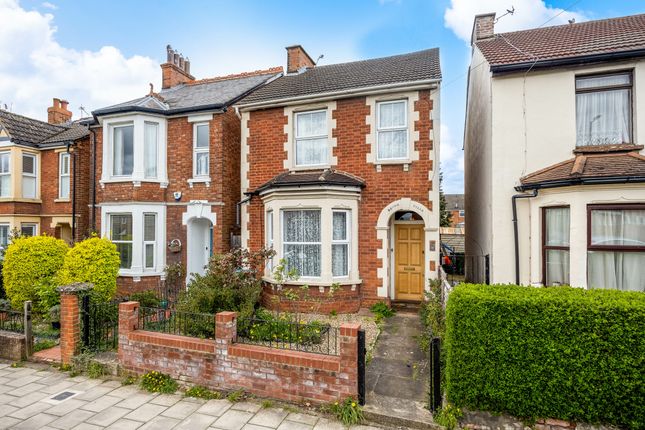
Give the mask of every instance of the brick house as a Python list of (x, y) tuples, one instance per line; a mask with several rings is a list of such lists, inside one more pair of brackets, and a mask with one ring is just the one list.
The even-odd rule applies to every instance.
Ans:
[[(434, 126), (439, 122), (439, 93), (441, 77), (438, 48), (390, 57), (317, 67), (301, 46), (287, 47), (287, 73), (255, 91), (238, 104), (242, 116), (241, 211), (242, 246), (251, 249), (273, 247), (277, 254), (266, 269), (264, 305), (272, 308), (277, 302), (271, 299), (279, 288), (271, 270), (284, 258), (289, 267), (296, 268), (300, 277), (285, 288), (309, 285), (310, 297), (321, 297), (320, 311), (352, 312), (378, 301), (402, 300), (421, 301), (428, 279), (436, 278), (439, 265), (439, 135)], [(339, 284), (341, 289), (330, 299), (329, 291), (331, 284)]]
[(31, 236), (45, 233), (65, 240), (70, 243), (86, 235), (89, 227), (87, 213), (89, 186), (86, 173), (89, 169), (89, 133), (86, 120), (72, 122), (72, 113), (67, 109), (68, 101), (53, 98), (53, 106), (48, 108), (48, 122), (33, 119), (0, 109), (0, 246), (6, 247), (12, 231), (17, 230), (23, 235)]
[(190, 74), (190, 62), (168, 46), (166, 63), (162, 64), (162, 89), (134, 100), (93, 111), (97, 124), (92, 127), (94, 134), (92, 179), (94, 193), (90, 209), (91, 226), (116, 243), (121, 255), (119, 294), (126, 295), (132, 292), (155, 288), (163, 276), (166, 265), (178, 262), (185, 264), (189, 273), (203, 273), (210, 255), (230, 250), (232, 237), (236, 237), (236, 213), (240, 190), (240, 120), (232, 104), (281, 73), (280, 68), (207, 79), (197, 80)]
[(445, 194), (446, 207), (446, 211), (450, 212), (451, 216), (451, 223), (450, 227), (457, 228), (465, 228), (465, 217), (464, 198), (464, 194)]

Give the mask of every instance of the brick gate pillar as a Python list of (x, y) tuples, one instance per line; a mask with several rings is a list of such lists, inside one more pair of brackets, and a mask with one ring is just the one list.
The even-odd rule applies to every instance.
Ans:
[(356, 398), (358, 394), (358, 332), (361, 328), (360, 323), (344, 323), (339, 326), (340, 332), (340, 378), (344, 383), (346, 391), (345, 395)]
[(69, 364), (73, 356), (77, 354), (80, 350), (80, 318), (79, 295), (80, 293), (91, 290), (94, 286), (90, 283), (75, 283), (57, 287), (57, 291), (61, 293), (60, 308), (60, 320), (61, 324), (60, 335), (61, 359), (62, 364)]

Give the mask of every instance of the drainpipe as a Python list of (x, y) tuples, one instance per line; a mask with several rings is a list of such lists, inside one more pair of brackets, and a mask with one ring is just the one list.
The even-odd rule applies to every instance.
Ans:
[(241, 226), (241, 205), (246, 203), (250, 201), (252, 199), (252, 195), (250, 195), (244, 199), (240, 201), (236, 204), (236, 226), (239, 227)]
[(517, 217), (517, 207), (516, 203), (517, 199), (528, 198), (532, 198), (538, 196), (538, 189), (534, 189), (531, 194), (517, 194), (512, 196), (512, 209), (513, 219), (512, 219), (514, 231), (514, 243), (515, 265), (515, 284), (519, 286), (520, 280), (520, 272), (519, 249), (518, 224)]
[(67, 143), (67, 153), (71, 155), (72, 167), (72, 219), (71, 228), (72, 242), (75, 243), (76, 241), (76, 182), (77, 174), (76, 151), (72, 147), (73, 143)]
[(91, 208), (91, 220), (90, 227), (93, 233), (96, 231), (96, 131), (90, 128), (89, 130), (91, 134), (91, 166), (90, 170), (91, 178), (91, 191), (92, 195)]

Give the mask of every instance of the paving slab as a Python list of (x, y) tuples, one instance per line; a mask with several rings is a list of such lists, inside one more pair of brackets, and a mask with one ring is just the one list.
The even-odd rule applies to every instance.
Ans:
[(138, 429), (141, 430), (166, 430), (173, 429), (181, 421), (178, 419), (162, 416), (158, 416), (153, 419)]
[(100, 426), (105, 427), (110, 425), (119, 419), (131, 412), (131, 410), (123, 408), (113, 406), (107, 408), (101, 412), (98, 413), (86, 421), (89, 423)]
[(4, 430), (9, 428), (21, 422), (22, 420), (16, 418), (10, 417), (4, 417), (0, 422), (0, 429)]
[(345, 430), (346, 428), (343, 424), (337, 421), (333, 421), (326, 418), (321, 418), (316, 424), (314, 427), (314, 430)]
[(144, 422), (143, 423), (151, 420), (166, 410), (168, 407), (159, 405), (152, 404), (144, 404), (131, 412), (123, 418)]
[(59, 429), (63, 430), (67, 430), (71, 429), (84, 422), (93, 416), (94, 412), (82, 410), (75, 410), (67, 414), (50, 423), (49, 426)]
[(10, 401), (9, 405), (18, 407), (22, 408), (37, 402), (49, 396), (49, 394), (40, 392), (31, 392), (31, 393), (17, 397), (14, 396), (16, 400)]
[(93, 401), (101, 397), (106, 395), (115, 389), (107, 386), (99, 385), (88, 390), (82, 393), (75, 397), (76, 399), (89, 401)]
[[(130, 409), (136, 409), (152, 400), (157, 395), (137, 391), (128, 397), (124, 399), (115, 406), (122, 407)], [(114, 390), (110, 395), (114, 395)]]
[(200, 405), (193, 402), (189, 402), (182, 400), (177, 403), (166, 410), (161, 415), (182, 420), (189, 416), (191, 414), (198, 409)]
[(204, 430), (208, 428), (217, 418), (217, 417), (205, 414), (193, 413), (185, 419), (178, 424), (174, 429), (177, 430)]
[(37, 402), (23, 408), (20, 408), (16, 411), (10, 414), (9, 416), (23, 420), (25, 420), (33, 416), (50, 408), (52, 405), (42, 402)]
[(199, 408), (196, 412), (201, 414), (205, 414), (213, 416), (218, 417), (224, 414), (228, 410), (232, 407), (232, 403), (225, 399), (217, 400), (219, 399), (210, 400)]
[(301, 413), (289, 413), (285, 420), (304, 424), (312, 426), (315, 425), (319, 418), (319, 417), (312, 415)]
[(107, 430), (134, 430), (142, 426), (143, 424), (142, 422), (125, 419), (119, 419), (114, 423), (107, 428)]
[(76, 399), (77, 398), (71, 398), (53, 406), (47, 410), (47, 413), (58, 416), (58, 417), (63, 416), (84, 406), (89, 402)]
[(213, 427), (223, 430), (241, 430), (244, 426), (253, 416), (253, 414), (248, 412), (236, 410), (229, 410), (221, 416), (213, 423)]
[(26, 420), (10, 428), (17, 430), (39, 430), (59, 417), (43, 413), (39, 413)]
[(100, 430), (103, 428), (102, 427), (86, 423), (82, 423), (72, 429), (75, 430)]
[(108, 408), (113, 406), (122, 400), (122, 398), (105, 395), (106, 396), (99, 397), (95, 400), (89, 403), (82, 407), (83, 409), (95, 412), (100, 412)]
[(231, 409), (244, 411), (247, 412), (254, 413), (258, 412), (261, 408), (261, 407), (262, 406), (257, 403), (249, 402), (238, 402), (232, 404)]
[(254, 416), (249, 422), (249, 424), (274, 428), (277, 428), (287, 416), (289, 412), (287, 412), (282, 409), (263, 409), (254, 415)]
[(313, 426), (302, 423), (291, 421), (284, 420), (277, 429), (278, 430), (313, 430)]
[(171, 406), (175, 404), (182, 399), (182, 395), (170, 394), (162, 394), (150, 400), (150, 403), (165, 406)]

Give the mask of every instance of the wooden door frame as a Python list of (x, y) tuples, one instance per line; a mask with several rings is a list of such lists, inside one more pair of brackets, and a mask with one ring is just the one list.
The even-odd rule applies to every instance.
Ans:
[[(407, 221), (403, 220), (392, 220), (391, 228), (391, 237), (392, 249), (390, 261), (390, 271), (391, 275), (390, 277), (391, 299), (397, 301), (396, 280), (396, 272), (397, 230), (396, 225), (412, 225), (416, 224), (421, 226), (423, 234), (422, 240), (423, 250), (423, 257), (422, 261), (424, 280), (426, 275), (425, 258), (425, 245), (426, 235), (425, 222), (422, 220), (411, 220)], [(425, 292), (425, 284), (423, 289)], [(423, 300), (423, 296), (422, 294), (421, 300)]]

